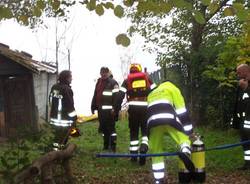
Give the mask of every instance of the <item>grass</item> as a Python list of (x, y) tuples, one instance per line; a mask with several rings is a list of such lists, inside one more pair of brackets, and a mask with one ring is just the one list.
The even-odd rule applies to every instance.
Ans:
[[(110, 183), (112, 177), (112, 183), (119, 183), (118, 180), (122, 180), (122, 183), (133, 183), (133, 177), (139, 177), (141, 173), (143, 176), (148, 175), (148, 179), (152, 181), (151, 166), (151, 162), (149, 158), (146, 165), (142, 167), (129, 162), (129, 158), (96, 158), (95, 154), (102, 151), (102, 137), (97, 132), (98, 123), (90, 123), (79, 125), (83, 135), (77, 139), (71, 140), (78, 145), (78, 150), (74, 160), (74, 164), (76, 167), (76, 171), (78, 174), (83, 176), (83, 180), (80, 179), (79, 183)], [(243, 164), (242, 147), (236, 147), (229, 149), (212, 151), (206, 152), (206, 172), (217, 173), (221, 171), (230, 173), (232, 171)], [(194, 131), (201, 133), (202, 136), (207, 149), (215, 146), (239, 142), (239, 138), (237, 132), (233, 130), (216, 130), (202, 127)], [(129, 136), (128, 125), (126, 121), (117, 122), (117, 133), (118, 137), (117, 142), (117, 153), (128, 153), (129, 141)], [(178, 159), (172, 156), (167, 158), (167, 171), (177, 177), (176, 173), (178, 172)], [(165, 152), (173, 152), (178, 150), (173, 140), (166, 136), (165, 144), (166, 146)]]
[[(72, 159), (72, 165), (76, 183), (83, 184), (116, 184), (120, 183), (125, 184), (143, 184), (152, 183), (151, 162), (150, 157), (145, 166), (142, 167), (137, 164), (130, 163), (129, 158), (97, 158), (95, 154), (102, 152), (102, 136), (97, 132), (98, 126), (98, 122), (88, 122), (77, 126), (81, 129), (82, 136), (75, 138), (71, 138), (70, 142), (77, 144), (77, 151)], [(206, 152), (206, 172), (211, 176), (221, 172), (230, 174), (238, 167), (243, 164), (242, 147), (229, 148), (231, 149), (210, 151)], [(201, 127), (195, 130), (205, 137), (203, 138), (206, 148), (209, 148), (220, 145), (235, 143), (239, 142), (239, 137), (236, 130), (216, 130), (204, 127)], [(129, 133), (127, 121), (120, 121), (116, 123), (117, 136), (118, 134), (117, 145), (117, 153), (128, 153), (129, 143)], [(174, 156), (166, 157), (166, 164), (169, 175), (176, 181), (178, 170), (178, 159)], [(178, 150), (173, 140), (166, 136), (165, 143), (165, 152), (174, 152)], [(39, 156), (39, 151), (38, 147), (32, 145), (32, 141), (29, 142), (33, 148), (29, 151), (33, 158)], [(0, 154), (1, 156), (5, 149), (1, 149)], [(1, 161), (0, 166), (1, 168)]]

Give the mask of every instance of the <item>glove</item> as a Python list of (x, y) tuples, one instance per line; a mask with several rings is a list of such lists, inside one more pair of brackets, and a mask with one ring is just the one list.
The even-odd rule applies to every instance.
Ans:
[(190, 141), (193, 142), (196, 140), (196, 134), (194, 132), (190, 134), (189, 137)]
[(91, 105), (91, 113), (94, 114), (95, 114), (95, 109), (96, 111), (97, 107), (93, 105)]
[(113, 108), (111, 111), (111, 116), (115, 119), (113, 120), (118, 121), (119, 114), (119, 110), (117, 113)]

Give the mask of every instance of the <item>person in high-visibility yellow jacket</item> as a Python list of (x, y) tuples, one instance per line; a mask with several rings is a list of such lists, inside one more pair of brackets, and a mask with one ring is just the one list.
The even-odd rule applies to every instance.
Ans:
[[(194, 170), (194, 166), (190, 158), (191, 152), (190, 146), (191, 142), (188, 135), (191, 135), (193, 131), (193, 127), (188, 114), (185, 104), (184, 99), (180, 91), (174, 84), (169, 81), (167, 81), (160, 84), (160, 85), (150, 92), (147, 98), (148, 104), (148, 119), (147, 123), (149, 131), (149, 149), (151, 153), (162, 153), (164, 145), (163, 142), (164, 135), (167, 134), (179, 145), (180, 149), (179, 155), (188, 170), (190, 171)], [(152, 169), (156, 184), (160, 184), (165, 183), (165, 170), (164, 157), (161, 156), (157, 157), (152, 157)]]

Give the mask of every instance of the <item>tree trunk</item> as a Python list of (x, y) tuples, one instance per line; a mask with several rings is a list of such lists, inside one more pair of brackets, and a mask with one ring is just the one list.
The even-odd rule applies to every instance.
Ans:
[[(193, 120), (198, 123), (200, 120), (200, 114), (199, 110), (200, 104), (200, 96), (198, 87), (199, 87), (198, 83), (197, 83), (200, 79), (201, 78), (199, 70), (199, 66), (201, 63), (202, 62), (199, 57), (199, 51), (202, 41), (202, 36), (205, 25), (205, 24), (202, 25), (193, 20), (193, 27), (191, 41), (191, 54), (192, 52), (190, 59), (189, 74), (190, 84), (189, 88), (190, 94), (190, 99), (191, 115)], [(198, 68), (198, 72), (197, 70)]]
[[(75, 149), (76, 149), (76, 145), (74, 144), (69, 144), (66, 149), (65, 149), (61, 151), (52, 151), (46, 154), (33, 162), (33, 164), (16, 175), (14, 179), (14, 183), (20, 183), (25, 180), (29, 178), (31, 178), (40, 175), (42, 171), (43, 167), (47, 166), (49, 164), (50, 166), (50, 164), (56, 160), (65, 160), (69, 159), (72, 155)], [(48, 166), (49, 170), (51, 168)], [(72, 177), (72, 173), (70, 173), (71, 175)], [(69, 170), (68, 168), (67, 170)]]

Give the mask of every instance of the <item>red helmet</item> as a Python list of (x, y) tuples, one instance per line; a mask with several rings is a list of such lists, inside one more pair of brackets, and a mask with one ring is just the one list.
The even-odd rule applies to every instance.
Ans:
[(141, 65), (137, 63), (134, 63), (130, 65), (130, 70), (129, 68), (130, 72), (131, 73), (141, 72), (142, 70), (142, 69)]

